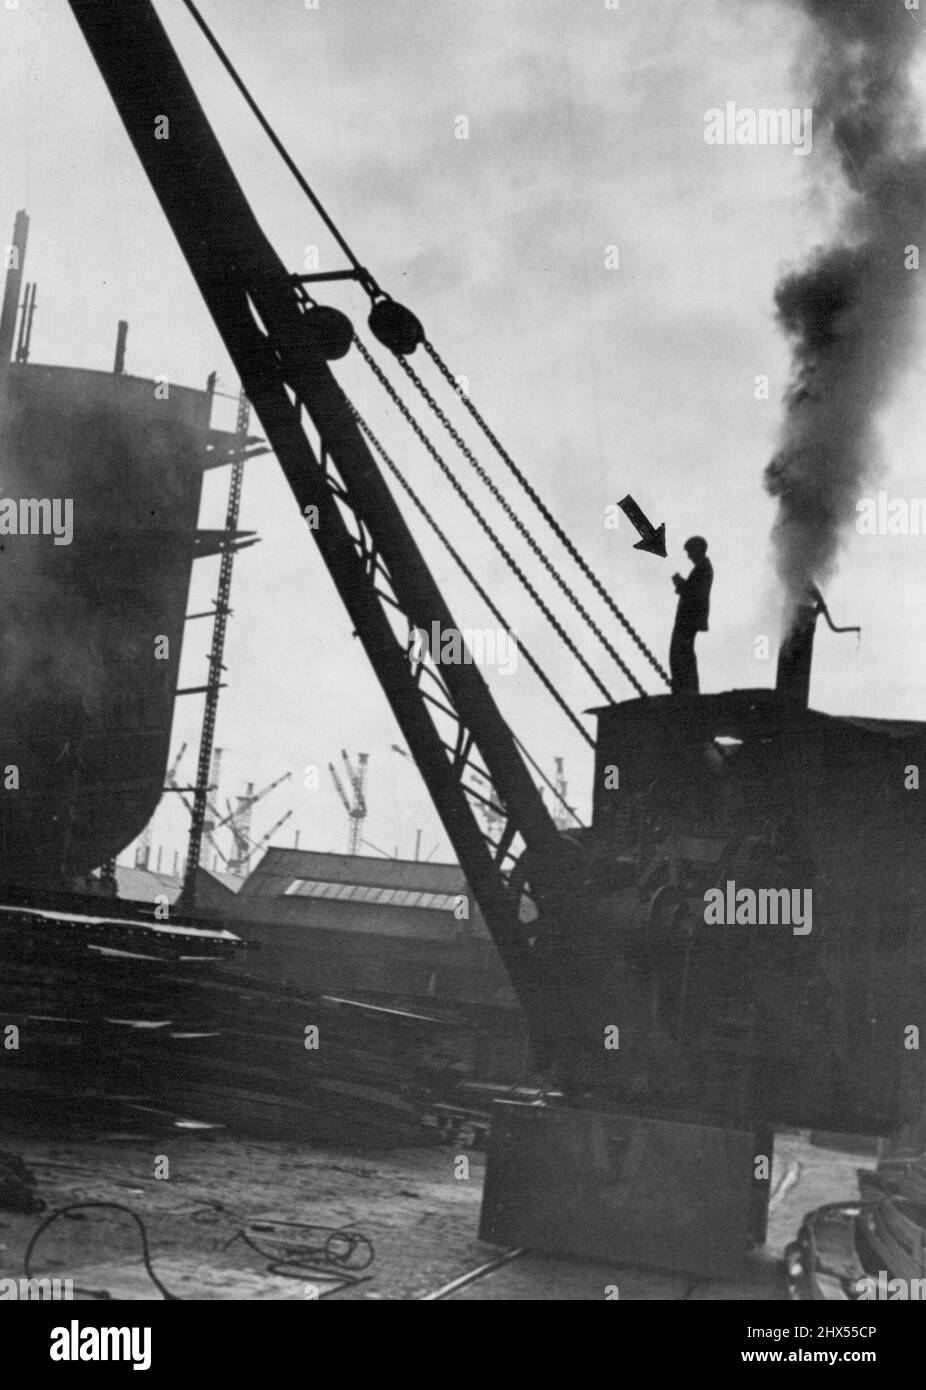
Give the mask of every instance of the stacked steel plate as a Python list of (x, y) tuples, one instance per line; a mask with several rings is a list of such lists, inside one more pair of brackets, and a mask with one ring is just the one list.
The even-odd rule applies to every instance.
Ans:
[(52, 907), (0, 906), (0, 1125), (5, 1133), (20, 1125), (110, 1133), (160, 1133), (174, 1129), (220, 1126), (249, 1135), (390, 1143), (421, 1140), (423, 1116), (451, 1098), (471, 1070), (466, 1059), (473, 1051), (472, 1029), (454, 1019), (273, 986), (246, 973), (232, 932), (186, 922), (158, 922), (120, 903), (118, 917), (58, 904)]

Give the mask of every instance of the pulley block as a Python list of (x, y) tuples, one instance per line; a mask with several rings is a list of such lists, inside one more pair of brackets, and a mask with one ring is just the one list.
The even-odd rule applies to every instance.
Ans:
[(369, 328), (378, 341), (397, 355), (406, 356), (414, 352), (415, 348), (424, 341), (425, 334), (421, 323), (409, 309), (386, 296), (373, 304), (368, 320)]
[(318, 305), (309, 308), (303, 316), (302, 321), (305, 335), (317, 351), (328, 360), (337, 360), (347, 355), (353, 340), (353, 327), (349, 318), (341, 311), (329, 306)]

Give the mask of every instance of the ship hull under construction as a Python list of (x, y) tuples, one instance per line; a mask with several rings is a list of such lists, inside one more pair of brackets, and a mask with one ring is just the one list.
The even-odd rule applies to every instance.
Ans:
[[(0, 806), (0, 880), (8, 884), (65, 883), (117, 854), (140, 833), (162, 795), (208, 436), (211, 394), (113, 373), (20, 364), (0, 372), (0, 533), (0, 571), (4, 596), (0, 619), (0, 676), (4, 709)], [(43, 522), (54, 503), (59, 519), (70, 515), (73, 535), (51, 534)]]

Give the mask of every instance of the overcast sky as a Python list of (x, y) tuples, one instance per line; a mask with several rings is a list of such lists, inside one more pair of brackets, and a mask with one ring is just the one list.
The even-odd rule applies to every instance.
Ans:
[[(732, 100), (749, 107), (809, 107), (806, 24), (789, 4), (760, 0), (623, 0), (615, 11), (599, 0), (325, 0), (201, 0), (201, 8), (306, 175), (378, 282), (413, 307), (453, 370), (468, 377), (471, 396), (664, 663), (674, 610), (671, 572), (687, 566), (681, 545), (692, 532), (707, 536), (716, 574), (709, 634), (699, 639), (702, 690), (772, 684), (778, 617), (769, 542), (774, 506), (762, 489), (762, 471), (773, 449), (789, 358), (772, 313), (775, 280), (829, 235), (833, 189), (826, 191), (823, 141), (804, 159), (788, 148), (706, 145), (704, 112)], [(130, 320), (127, 371), (200, 386), (213, 368), (230, 391), (238, 381), (64, 0), (20, 0), (15, 10), (1, 6), (0, 233), (22, 206), (32, 218), (26, 274), (40, 285), (31, 360), (108, 369), (118, 318)], [(249, 467), (241, 519), (263, 539), (236, 562), (217, 742), (225, 751), (224, 797), (292, 770), (293, 780), (254, 811), (258, 835), (289, 807), (295, 813), (277, 842), (342, 850), (347, 822), (324, 770), (320, 791), (303, 788), (303, 768), (361, 750), (370, 753), (368, 840), (410, 855), (418, 827), (436, 860), (453, 857), (414, 767), (389, 747), (403, 740), (276, 465), (266, 458)], [(827, 597), (836, 622), (863, 624), (862, 642), (820, 631), (811, 699), (822, 710), (926, 718), (926, 537), (850, 536)], [(343, 263), (178, 0), (156, 0), (159, 11), (261, 221), (287, 265), (301, 270), (306, 246), (318, 245), (323, 270)], [(571, 705), (581, 711), (602, 699), (452, 499), (433, 466), (353, 364), (337, 372), (474, 565), (519, 636), (550, 666)], [(487, 675), (506, 718), (550, 774), (555, 754), (565, 756), (571, 797), (588, 814), (591, 755), (521, 662), (515, 675)], [(883, 418), (885, 486), (892, 496), (925, 496), (923, 354), (920, 347)], [(605, 529), (605, 509), (629, 491), (668, 533), (668, 561), (634, 552), (630, 528)], [(633, 692), (528, 555), (524, 564), (618, 699)], [(658, 687), (523, 498), (517, 508), (652, 691)], [(431, 540), (421, 538), (462, 627), (493, 622)], [(201, 704), (187, 699), (177, 715), (174, 742), (190, 741), (184, 773), (193, 778)], [(208, 635), (202, 623), (188, 630), (182, 679), (201, 683)], [(154, 846), (183, 851), (184, 817), (174, 805), (157, 815)], [(227, 481), (209, 477), (202, 523), (220, 525)], [(218, 562), (197, 565), (192, 608), (209, 599)], [(363, 325), (365, 296), (352, 287), (330, 296)], [(918, 44), (925, 21), (896, 0), (897, 20)], [(457, 472), (496, 521), (488, 496), (460, 458)], [(756, 660), (756, 637), (772, 638), (772, 660)], [(756, 400), (754, 382), (768, 375), (771, 399)], [(619, 269), (606, 269), (607, 247), (619, 247)], [(465, 115), (470, 138), (454, 138)]]

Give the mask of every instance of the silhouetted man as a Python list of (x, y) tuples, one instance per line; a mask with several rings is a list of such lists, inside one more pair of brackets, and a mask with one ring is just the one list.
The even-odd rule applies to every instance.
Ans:
[(686, 580), (678, 574), (673, 575), (673, 583), (679, 599), (670, 645), (669, 657), (672, 694), (699, 694), (699, 680), (694, 644), (696, 634), (700, 631), (707, 631), (713, 568), (706, 556), (708, 542), (697, 535), (686, 542), (684, 548), (694, 567)]

